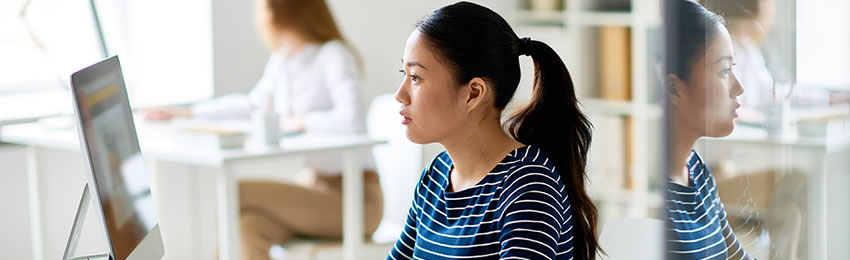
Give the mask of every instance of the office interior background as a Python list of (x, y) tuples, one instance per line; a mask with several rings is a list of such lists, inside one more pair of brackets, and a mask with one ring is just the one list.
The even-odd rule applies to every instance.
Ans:
[[(664, 219), (664, 95), (662, 87), (663, 23), (662, 0), (493, 0), (477, 2), (502, 14), (519, 34), (549, 43), (563, 58), (574, 79), (582, 106), (595, 127), (588, 168), (589, 191), (600, 210), (599, 233), (615, 255), (617, 246), (627, 246), (606, 234), (606, 225), (626, 225), (637, 219)], [(3, 0), (0, 4), (0, 123), (0, 230), (0, 259), (60, 259), (86, 177), (79, 150), (4, 141), (3, 131), (17, 119), (50, 116), (34, 122), (49, 131), (73, 130), (71, 99), (68, 90), (69, 74), (103, 58), (88, 0)], [(696, 147), (714, 170), (731, 225), (749, 254), (760, 259), (850, 259), (850, 201), (850, 105), (845, 103), (810, 105), (784, 98), (751, 123), (740, 122), (730, 137), (700, 140)], [(260, 76), (269, 55), (254, 25), (254, 1), (212, 0), (163, 1), (95, 0), (109, 55), (120, 55), (133, 108), (189, 103), (223, 95), (249, 91)], [(364, 259), (383, 259), (400, 233), (420, 172), (442, 148), (439, 144), (417, 145), (408, 141), (397, 117), (398, 104), (392, 97), (401, 80), (399, 59), (415, 22), (437, 8), (456, 1), (327, 0), (340, 30), (361, 56), (366, 74), (362, 90), (370, 135), (388, 142), (373, 148), (386, 200), (382, 225), (364, 249)], [(774, 0), (775, 23), (760, 46), (778, 89), (788, 92), (850, 92), (850, 1)], [(147, 162), (157, 173), (153, 182), (167, 259), (215, 259), (216, 239), (215, 167), (199, 167), (167, 162)], [(238, 178), (293, 181), (288, 169), (304, 167), (301, 158), (245, 163), (232, 169)], [(305, 240), (271, 253), (287, 259), (334, 258), (341, 254), (339, 242)], [(534, 68), (530, 58), (521, 57), (522, 77), (518, 91), (506, 112), (529, 101)], [(779, 218), (796, 227), (796, 242), (779, 246), (771, 234)], [(79, 250), (97, 252), (104, 241), (95, 225), (88, 225)], [(38, 196), (40, 217), (33, 218), (32, 196)], [(637, 241), (662, 248), (660, 229), (657, 241)], [(788, 221), (786, 214), (800, 215)]]

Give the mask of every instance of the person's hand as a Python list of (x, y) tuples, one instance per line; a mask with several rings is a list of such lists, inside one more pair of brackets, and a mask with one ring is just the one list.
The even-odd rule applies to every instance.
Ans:
[(280, 126), (282, 132), (285, 133), (297, 133), (306, 131), (305, 126), (303, 120), (301, 117), (296, 117), (294, 118), (290, 118), (282, 120)]
[(176, 118), (191, 117), (192, 115), (191, 109), (187, 107), (158, 107), (154, 108), (145, 109), (141, 111), (143, 113), (146, 120), (157, 121), (167, 121)]
[(833, 104), (850, 103), (850, 92), (834, 92), (830, 93), (830, 102), (828, 102), (832, 105)]

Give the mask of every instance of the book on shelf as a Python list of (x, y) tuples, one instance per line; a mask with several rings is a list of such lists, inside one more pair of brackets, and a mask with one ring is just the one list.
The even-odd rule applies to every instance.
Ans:
[(634, 180), (632, 175), (632, 171), (634, 160), (633, 153), (632, 151), (634, 146), (633, 123), (633, 118), (628, 116), (623, 117), (624, 125), (622, 134), (624, 139), (624, 155), (625, 161), (624, 184), (624, 188), (628, 189), (632, 189), (634, 186)]
[(627, 0), (594, 0), (588, 1), (586, 7), (596, 11), (603, 12), (629, 12), (631, 9), (631, 2), (633, 1)]
[(563, 10), (563, 2), (560, 0), (526, 0), (525, 3), (521, 3), (521, 8), (527, 9), (531, 11), (540, 12), (558, 12)]
[(614, 26), (604, 26), (599, 28), (599, 79), (600, 95), (603, 100), (628, 101), (631, 99), (631, 50), (630, 31), (628, 27)]
[(626, 186), (627, 159), (626, 156), (626, 136), (624, 132), (626, 121), (623, 116), (615, 116), (599, 115), (590, 117), (594, 126), (593, 139), (590, 150), (588, 170), (592, 187), (608, 190), (623, 190)]

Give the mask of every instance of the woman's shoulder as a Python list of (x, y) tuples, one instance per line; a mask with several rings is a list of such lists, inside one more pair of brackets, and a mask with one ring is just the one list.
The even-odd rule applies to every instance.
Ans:
[(315, 57), (321, 66), (328, 73), (334, 75), (345, 75), (345, 77), (356, 77), (362, 69), (359, 61), (353, 50), (347, 43), (339, 40), (332, 40), (321, 44)]
[(553, 164), (538, 145), (530, 145), (516, 149), (511, 152), (508, 156), (499, 166), (506, 166), (504, 170), (503, 186), (507, 189), (511, 187), (518, 187), (533, 183), (543, 185), (552, 186), (558, 190), (561, 185), (560, 177)]
[(419, 182), (421, 183), (426, 182), (430, 178), (435, 178), (436, 180), (440, 180), (447, 179), (450, 171), (452, 162), (446, 151), (442, 151), (433, 158), (423, 170)]
[(552, 161), (546, 156), (544, 151), (538, 145), (528, 145), (514, 150), (508, 156), (500, 165), (505, 165), (510, 167), (510, 172), (512, 173), (520, 171), (525, 171), (525, 169), (535, 169), (538, 171), (543, 171), (555, 174), (556, 170)]
[(344, 42), (337, 40), (331, 40), (321, 44), (318, 53), (318, 57), (325, 58), (345, 59), (349, 59), (354, 60), (355, 56), (350, 46)]
[(697, 152), (696, 150), (692, 150), (687, 159), (687, 163), (690, 170), (693, 174), (691, 177), (695, 183), (701, 183), (705, 181), (713, 178), (711, 171), (707, 164), (703, 159)]

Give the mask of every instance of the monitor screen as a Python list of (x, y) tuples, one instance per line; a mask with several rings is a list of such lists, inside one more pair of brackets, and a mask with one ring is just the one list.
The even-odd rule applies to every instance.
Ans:
[(144, 161), (142, 157), (123, 78), (117, 57), (113, 57), (72, 75), (72, 86), (80, 119), (84, 141), (92, 171), (93, 186), (102, 208), (103, 218), (105, 222), (109, 243), (116, 259), (126, 259), (158, 222)]

